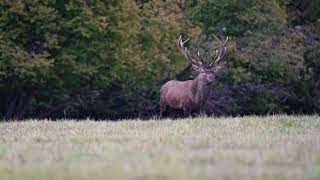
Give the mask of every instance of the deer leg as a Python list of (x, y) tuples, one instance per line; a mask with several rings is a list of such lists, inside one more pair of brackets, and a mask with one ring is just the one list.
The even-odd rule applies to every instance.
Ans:
[(183, 113), (185, 118), (186, 117), (190, 116), (190, 109), (188, 108), (183, 108)]
[(163, 117), (163, 115), (166, 109), (166, 105), (164, 103), (160, 102), (160, 117)]
[(200, 107), (199, 112), (200, 117), (207, 117), (206, 110), (206, 102), (202, 103)]
[(200, 115), (199, 113), (200, 117), (207, 117), (207, 116), (206, 112), (204, 108), (201, 108), (200, 111)]
[(163, 117), (164, 111), (165, 113), (165, 108), (166, 110), (165, 106), (163, 107), (161, 107), (160, 110), (160, 117)]

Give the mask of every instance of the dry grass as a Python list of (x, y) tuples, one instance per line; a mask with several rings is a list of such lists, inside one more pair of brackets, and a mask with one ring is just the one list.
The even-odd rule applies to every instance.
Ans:
[(139, 120), (115, 122), (73, 121), (59, 121), (55, 122), (45, 121), (7, 122), (0, 123), (0, 179), (200, 179), (320, 179), (320, 118), (316, 116), (272, 116), (270, 117), (216, 118), (205, 118), (178, 120), (157, 120), (144, 122)]

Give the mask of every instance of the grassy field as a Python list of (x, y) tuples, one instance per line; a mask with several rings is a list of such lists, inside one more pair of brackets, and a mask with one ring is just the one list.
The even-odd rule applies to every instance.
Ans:
[(269, 117), (216, 118), (201, 118), (178, 120), (165, 120), (143, 121), (135, 120), (116, 122), (109, 122), (105, 121), (97, 122), (87, 120), (78, 122), (65, 120), (53, 122), (47, 121), (0, 122), (0, 179), (137, 179), (272, 179), (320, 179), (320, 117), (314, 116), (271, 116)]

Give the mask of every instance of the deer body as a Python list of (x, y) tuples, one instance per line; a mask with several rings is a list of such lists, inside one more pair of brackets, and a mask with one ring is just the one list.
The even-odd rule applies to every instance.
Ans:
[(196, 60), (192, 58), (187, 50), (184, 45), (189, 39), (183, 41), (181, 35), (177, 41), (177, 45), (180, 51), (191, 64), (194, 69), (200, 73), (194, 80), (180, 81), (172, 80), (166, 83), (161, 87), (160, 92), (160, 115), (161, 117), (168, 106), (174, 109), (179, 109), (183, 110), (184, 114), (186, 115), (193, 111), (200, 111), (200, 114), (205, 114), (205, 105), (209, 96), (211, 92), (211, 85), (215, 77), (215, 73), (220, 69), (216, 63), (220, 61), (224, 56), (226, 50), (226, 46), (228, 38), (223, 42), (218, 38), (214, 34), (214, 37), (220, 42), (219, 49), (220, 50), (216, 50), (216, 55), (210, 64), (206, 64), (198, 51), (198, 56), (200, 57), (200, 61)]
[(202, 75), (198, 75), (198, 77), (193, 80), (183, 81), (178, 81), (172, 80), (163, 85), (160, 91), (160, 100), (161, 112), (163, 113), (168, 106), (174, 109), (182, 109), (186, 115), (187, 114), (193, 111), (200, 111), (200, 113), (204, 113), (204, 107), (210, 93), (211, 89), (211, 83), (204, 83)]

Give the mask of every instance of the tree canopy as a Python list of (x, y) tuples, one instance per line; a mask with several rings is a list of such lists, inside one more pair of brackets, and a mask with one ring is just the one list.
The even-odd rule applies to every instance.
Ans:
[(203, 1), (189, 0), (169, 0), (165, 1), (149, 0), (111, 0), (107, 1), (89, 0), (13, 0), (0, 1), (0, 114), (3, 118), (52, 117), (79, 117), (114, 118), (155, 115), (158, 110), (159, 88), (168, 79), (189, 79), (195, 75), (186, 61), (176, 48), (176, 41), (180, 34), (193, 38), (189, 46), (196, 47), (208, 57), (212, 56), (214, 51), (212, 33), (216, 33), (220, 36), (230, 36), (231, 40), (223, 68), (214, 84), (214, 91), (207, 110), (216, 115), (260, 114), (277, 113), (314, 113), (320, 111), (320, 0), (277, 0), (273, 1), (253, 0), (207, 0)]

